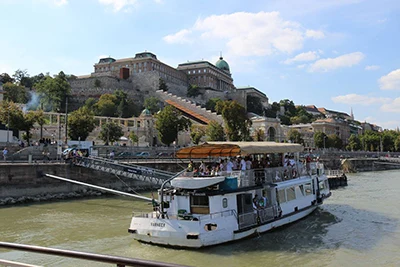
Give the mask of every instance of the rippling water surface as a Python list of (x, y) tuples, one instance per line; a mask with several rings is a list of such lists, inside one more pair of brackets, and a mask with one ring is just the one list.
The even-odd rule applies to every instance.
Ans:
[[(198, 250), (173, 249), (144, 244), (134, 241), (127, 231), (133, 211), (150, 210), (147, 203), (126, 198), (112, 197), (70, 201), (0, 208), (0, 241), (51, 247), (169, 262), (193, 266), (326, 266), (400, 266), (400, 171), (386, 171), (361, 173), (349, 175), (349, 186), (333, 191), (332, 197), (325, 201), (324, 205), (306, 218), (290, 225), (257, 237), (236, 242)], [(0, 249), (0, 258), (10, 260), (45, 266), (111, 266), (107, 264), (23, 252)]]

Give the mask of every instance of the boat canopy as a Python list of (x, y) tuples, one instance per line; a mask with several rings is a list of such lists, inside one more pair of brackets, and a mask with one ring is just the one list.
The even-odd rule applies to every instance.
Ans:
[(232, 157), (240, 155), (258, 154), (279, 153), (289, 153), (302, 152), (304, 149), (302, 145), (290, 143), (262, 142), (209, 142), (201, 145), (183, 148), (178, 151), (176, 155), (179, 158), (196, 158), (219, 157)]

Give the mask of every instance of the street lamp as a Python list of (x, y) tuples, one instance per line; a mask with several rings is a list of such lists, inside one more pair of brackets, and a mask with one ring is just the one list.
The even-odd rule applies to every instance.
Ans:
[(10, 124), (9, 119), (9, 113), (10, 107), (8, 104), (7, 113), (7, 147), (9, 143), (9, 122)]

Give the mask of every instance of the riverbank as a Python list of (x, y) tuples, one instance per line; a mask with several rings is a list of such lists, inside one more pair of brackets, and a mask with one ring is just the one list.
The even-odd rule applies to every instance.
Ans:
[(117, 175), (113, 175), (64, 163), (38, 163), (34, 164), (22, 163), (4, 164), (3, 162), (0, 166), (0, 205), (9, 205), (33, 202), (41, 202), (45, 201), (98, 196), (105, 194), (98, 191), (92, 190), (86, 187), (57, 180), (45, 177), (41, 177), (40, 173), (46, 173), (108, 188), (127, 192), (146, 191), (159, 188), (154, 185), (140, 181), (126, 178), (118, 177)]

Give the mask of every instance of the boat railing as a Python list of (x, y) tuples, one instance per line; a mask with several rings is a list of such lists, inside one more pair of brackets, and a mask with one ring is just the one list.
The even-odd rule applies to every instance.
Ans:
[(273, 219), (277, 217), (278, 215), (278, 206), (276, 205), (274, 205), (272, 206), (260, 209), (257, 210), (259, 218), (260, 218), (260, 223), (264, 223)]
[(300, 163), (294, 166), (277, 167), (258, 169), (245, 170), (225, 171), (221, 171), (212, 176), (208, 175), (203, 175), (197, 174), (193, 172), (183, 172), (181, 176), (190, 177), (194, 177), (198, 178), (205, 177), (210, 177), (223, 176), (229, 178), (237, 178), (238, 187), (248, 187), (265, 184), (271, 183), (275, 183), (290, 180), (304, 176), (315, 175), (321, 175), (325, 172), (323, 164), (316, 162), (304, 165), (305, 164)]
[[(234, 216), (237, 218), (237, 215), (235, 210), (225, 210), (227, 211), (223, 211), (209, 214), (193, 214), (189, 213), (181, 214), (168, 214), (168, 218), (173, 219), (189, 220), (196, 221), (208, 220), (213, 219), (225, 217)], [(150, 218), (152, 219), (161, 217), (160, 213), (156, 212), (153, 212), (149, 213), (143, 213), (133, 214), (133, 217), (146, 218)]]
[(257, 212), (255, 211), (251, 211), (251, 212), (240, 214), (238, 215), (238, 219), (239, 229), (243, 229), (244, 228), (253, 226), (257, 224)]

